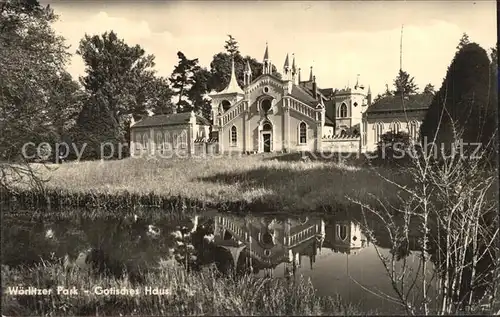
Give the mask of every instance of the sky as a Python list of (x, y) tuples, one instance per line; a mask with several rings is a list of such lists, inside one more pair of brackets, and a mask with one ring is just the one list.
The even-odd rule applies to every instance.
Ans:
[(250, 55), (261, 62), (267, 41), (272, 62), (281, 73), (287, 53), (294, 54), (303, 79), (308, 77), (311, 65), (320, 88), (342, 88), (355, 85), (359, 73), (359, 83), (370, 87), (374, 95), (383, 92), (386, 84), (392, 85), (400, 67), (400, 50), (401, 30), (403, 25), (402, 67), (410, 74), (421, 89), (429, 82), (439, 88), (454, 55), (459, 40), (465, 31), (473, 42), (488, 50), (495, 45), (497, 37), (496, 4), (495, 0), (459, 1), (316, 1), (312, 2), (290, 1), (178, 1), (69, 1), (41, 0), (41, 4), (50, 4), (60, 19), (54, 25), (55, 31), (66, 39), (73, 55), (68, 70), (75, 78), (84, 75), (85, 69), (81, 57), (75, 54), (79, 42), (85, 34), (94, 35), (113, 30), (130, 45), (140, 44), (148, 54), (154, 54), (158, 75), (169, 76), (177, 62), (177, 52), (181, 51), (189, 58), (198, 58), (201, 66), (209, 68), (213, 55), (224, 50), (224, 44), (229, 33), (238, 41), (242, 55)]

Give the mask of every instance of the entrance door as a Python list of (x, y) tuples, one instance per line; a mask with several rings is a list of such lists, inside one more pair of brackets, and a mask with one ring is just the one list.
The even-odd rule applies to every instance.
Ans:
[(266, 152), (271, 152), (271, 134), (267, 133), (265, 134), (263, 134), (263, 151)]

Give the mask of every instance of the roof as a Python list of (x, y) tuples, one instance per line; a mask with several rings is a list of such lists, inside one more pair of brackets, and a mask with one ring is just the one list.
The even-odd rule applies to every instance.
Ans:
[(399, 111), (411, 111), (424, 110), (428, 109), (433, 98), (433, 94), (418, 94), (414, 95), (410, 95), (408, 99), (404, 100), (404, 105), (400, 96), (390, 96), (384, 97), (374, 103), (367, 109), (366, 113), (392, 112)]
[(323, 89), (318, 89), (321, 94), (325, 96), (329, 96), (334, 94), (334, 89), (332, 88), (327, 88)]
[(304, 88), (297, 85), (292, 85), (292, 89), (290, 93), (290, 95), (294, 98), (299, 100), (314, 107), (320, 102), (311, 96)]
[[(191, 112), (182, 113), (163, 115), (156, 115), (147, 117), (139, 121), (130, 128), (146, 127), (159, 126), (163, 126), (184, 125), (189, 123), (191, 116)], [(196, 119), (196, 123), (202, 125), (210, 125), (209, 121), (203, 117), (195, 114)]]
[(220, 92), (219, 92), (213, 95), (226, 94), (236, 93), (239, 94), (244, 94), (243, 90), (242, 90), (237, 81), (235, 73), (234, 60), (235, 59), (232, 59), (231, 64), (231, 73), (230, 80), (226, 88)]
[(330, 119), (332, 126), (335, 119), (335, 101), (333, 100), (328, 100), (324, 103), (325, 107), (325, 118), (326, 116), (325, 124)]

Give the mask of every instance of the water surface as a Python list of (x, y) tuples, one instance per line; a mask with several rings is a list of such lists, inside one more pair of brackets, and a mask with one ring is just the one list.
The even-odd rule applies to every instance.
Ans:
[[(340, 295), (345, 301), (358, 305), (361, 309), (389, 313), (404, 313), (395, 304), (374, 294), (381, 292), (394, 295), (389, 279), (377, 253), (377, 249), (384, 255), (389, 255), (388, 242), (381, 227), (372, 223), (371, 228), (379, 238), (377, 244), (370, 242), (365, 235), (360, 222), (349, 216), (300, 217), (276, 216), (241, 216), (217, 213), (183, 216), (170, 215), (150, 217), (145, 212), (136, 216), (106, 217), (93, 220), (83, 217), (52, 221), (29, 217), (29, 213), (11, 213), (4, 215), (2, 229), (2, 264), (11, 266), (32, 265), (49, 258), (67, 258), (72, 263), (76, 263), (80, 255), (90, 250), (98, 250), (111, 265), (126, 266), (128, 270), (147, 270), (171, 259), (187, 265), (192, 269), (201, 269), (208, 265), (214, 265), (222, 272), (251, 272), (256, 275), (277, 278), (298, 278), (302, 275), (310, 279), (320, 295)], [(411, 253), (407, 258), (410, 266), (417, 268), (417, 255)]]

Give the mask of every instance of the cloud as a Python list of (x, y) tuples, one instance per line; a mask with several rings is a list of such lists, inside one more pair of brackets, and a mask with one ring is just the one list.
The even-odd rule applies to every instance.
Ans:
[[(55, 9), (60, 15), (60, 21), (55, 24), (56, 31), (66, 38), (73, 54), (84, 34), (99, 34), (113, 30), (130, 45), (140, 44), (150, 54), (154, 54), (156, 58), (156, 69), (159, 75), (169, 76), (177, 62), (177, 51), (181, 51), (189, 58), (198, 58), (202, 66), (209, 67), (213, 55), (221, 51), (228, 34), (232, 34), (239, 41), (241, 53), (262, 60), (266, 41), (268, 41), (272, 61), (280, 71), (287, 53), (295, 53), (298, 66), (302, 68), (302, 78), (309, 76), (309, 67), (313, 66), (320, 87), (340, 88), (355, 83), (357, 73), (365, 86), (370, 85), (374, 94), (385, 91), (385, 83), (391, 85), (399, 69), (400, 26), (396, 24), (397, 17), (383, 8), (373, 13), (378, 19), (363, 20), (367, 15), (354, 10), (347, 17), (336, 11), (333, 26), (329, 26), (332, 18), (324, 19), (325, 13), (320, 17), (318, 11), (336, 10), (337, 4), (304, 10), (300, 5), (296, 13), (293, 6), (272, 6), (264, 10), (258, 6), (238, 5), (213, 8), (196, 3), (175, 3), (162, 9), (158, 6), (131, 7), (132, 11), (140, 13), (138, 18), (123, 7), (108, 7), (96, 12), (60, 7)], [(494, 45), (497, 36), (489, 27), (494, 24), (494, 14), (486, 11), (472, 19), (473, 13), (469, 10), (444, 17), (446, 13), (438, 12), (442, 19), (426, 18), (421, 11), (413, 21), (406, 13), (403, 41), (403, 69), (415, 77), (416, 82), (421, 89), (429, 82), (439, 87), (454, 54), (459, 39), (464, 31), (475, 41), (486, 49)], [(80, 56), (74, 55), (68, 69), (73, 76), (84, 75), (84, 66)], [(351, 23), (359, 23), (357, 27), (351, 27)], [(385, 16), (388, 21), (379, 20)]]

